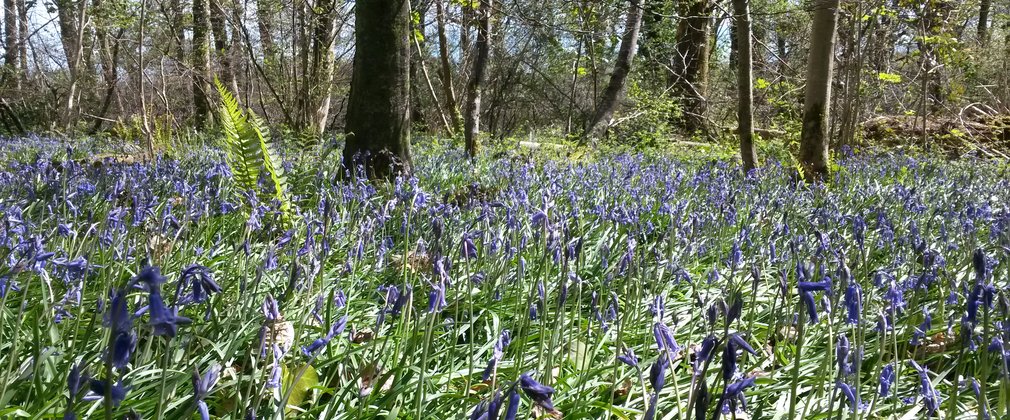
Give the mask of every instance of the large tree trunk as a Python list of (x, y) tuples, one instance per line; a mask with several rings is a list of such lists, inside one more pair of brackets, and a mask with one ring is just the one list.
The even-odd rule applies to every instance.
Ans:
[(206, 127), (210, 116), (210, 105), (208, 97), (211, 88), (209, 81), (210, 77), (209, 72), (210, 51), (209, 40), (209, 0), (193, 0), (192, 11), (193, 20), (192, 63), (193, 70), (192, 81), (193, 86), (194, 122), (196, 127)]
[(828, 161), (829, 119), (829, 105), (831, 101), (831, 88), (834, 63), (834, 51), (839, 0), (815, 0), (811, 2), (812, 14), (811, 41), (806, 76), (806, 86), (800, 150), (800, 161), (805, 179), (811, 182), (827, 180), (829, 173)]
[(683, 11), (684, 18), (679, 23), (676, 49), (673, 61), (673, 93), (680, 97), (684, 117), (682, 123), (683, 128), (689, 132), (704, 131), (706, 124), (708, 71), (710, 52), (710, 39), (711, 17), (713, 6), (711, 0), (686, 0), (687, 4)]
[(373, 177), (388, 177), (400, 172), (409, 173), (412, 166), (410, 154), (409, 100), (410, 32), (410, 9), (408, 0), (370, 0), (356, 3), (355, 12), (355, 53), (345, 126), (346, 141), (343, 153), (343, 163), (346, 170), (355, 171), (356, 163), (363, 163), (367, 175)]
[(749, 172), (756, 168), (757, 158), (753, 138), (753, 62), (751, 24), (748, 0), (733, 0), (733, 9), (735, 17), (735, 29), (737, 50), (738, 116), (738, 133), (740, 144), (740, 148), (744, 171)]
[(444, 0), (435, 0), (436, 7), (437, 33), (439, 45), (440, 67), (440, 75), (443, 93), (445, 97), (445, 108), (452, 121), (452, 131), (451, 136), (461, 132), (463, 128), (462, 118), (457, 103), (453, 86), (451, 62), (450, 62), (445, 19)]
[(467, 99), (464, 131), (466, 150), (471, 158), (476, 157), (479, 150), (479, 129), (481, 92), (486, 78), (486, 70), (490, 52), (490, 33), (492, 0), (480, 0), (477, 36), (475, 47), (475, 57), (472, 72), (467, 91)]
[(991, 5), (991, 0), (980, 0), (977, 32), (978, 42), (983, 45), (987, 44), (989, 39), (989, 33), (988, 24)]
[(587, 126), (585, 134), (587, 140), (592, 140), (601, 137), (607, 130), (625, 86), (626, 80), (631, 70), (637, 47), (643, 12), (641, 0), (630, 0), (625, 26), (625, 32), (622, 38), (619, 51), (611, 77), (592, 119)]

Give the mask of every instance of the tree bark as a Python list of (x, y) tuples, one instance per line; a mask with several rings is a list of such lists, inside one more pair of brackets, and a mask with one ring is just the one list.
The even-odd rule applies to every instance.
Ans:
[(978, 42), (983, 45), (988, 44), (989, 38), (989, 33), (988, 24), (991, 7), (991, 0), (980, 0), (977, 32)]
[(331, 99), (333, 75), (334, 55), (332, 49), (332, 42), (336, 35), (337, 28), (336, 24), (337, 6), (333, 0), (321, 2), (320, 7), (324, 8), (324, 12), (315, 15), (316, 22), (314, 30), (312, 51), (313, 61), (312, 69), (314, 83), (311, 89), (311, 95), (313, 99), (313, 118), (310, 124), (311, 133), (317, 137), (322, 135), (325, 130), (329, 116)]
[(633, 62), (636, 52), (641, 25), (643, 9), (641, 0), (630, 0), (625, 26), (625, 32), (622, 38), (614, 69), (610, 79), (592, 119), (587, 126), (585, 133), (586, 140), (591, 140), (601, 137), (608, 128), (620, 98), (624, 90), (627, 78), (631, 71)]
[(192, 8), (193, 26), (192, 65), (193, 69), (192, 82), (194, 113), (194, 123), (196, 127), (206, 127), (210, 117), (210, 105), (208, 97), (211, 88), (209, 81), (210, 77), (209, 72), (210, 51), (209, 40), (209, 0), (193, 0)]
[(355, 52), (345, 125), (346, 142), (343, 152), (343, 165), (347, 171), (356, 172), (357, 164), (362, 163), (366, 176), (386, 178), (399, 173), (409, 173), (412, 168), (410, 153), (409, 101), (410, 31), (410, 9), (408, 0), (369, 0), (356, 3), (355, 11)]
[(19, 61), (18, 54), (20, 50), (18, 47), (19, 34), (18, 10), (15, 0), (4, 0), (4, 47), (5, 51), (4, 58), (4, 78), (13, 77), (18, 66)]
[(831, 101), (831, 88), (834, 63), (834, 51), (839, 0), (816, 0), (811, 2), (812, 12), (811, 41), (806, 76), (806, 85), (800, 151), (800, 162), (804, 177), (808, 182), (827, 181), (829, 174), (828, 160), (829, 120), (829, 105)]
[(25, 0), (16, 0), (17, 6), (19, 13), (19, 32), (18, 43), (20, 63), (21, 73), (22, 77), (26, 77), (28, 72), (28, 58), (27, 49), (29, 32), (28, 34), (28, 9)]
[(231, 49), (232, 44), (229, 40), (227, 28), (227, 10), (222, 2), (230, 0), (210, 0), (210, 22), (213, 33), (215, 54), (218, 59), (220, 67), (220, 76), (221, 82), (233, 92), (239, 93), (235, 77), (235, 71), (233, 67), (233, 57)]
[(689, 132), (704, 131), (706, 125), (708, 72), (710, 52), (710, 32), (713, 6), (711, 0), (686, 0), (687, 4), (683, 11), (685, 17), (681, 19), (678, 28), (677, 44), (672, 66), (674, 71), (672, 84), (674, 93), (681, 98), (682, 109), (684, 116), (682, 123), (683, 128)]
[(263, 49), (264, 59), (268, 67), (276, 66), (275, 59), (278, 51), (274, 40), (273, 27), (273, 22), (276, 12), (274, 4), (275, 0), (257, 0), (256, 4), (257, 10), (256, 12), (260, 43)]
[(735, 17), (735, 29), (737, 52), (737, 68), (738, 102), (737, 106), (738, 122), (738, 132), (743, 168), (746, 174), (757, 167), (757, 156), (753, 139), (753, 62), (751, 24), (748, 0), (733, 0), (733, 9)]
[(490, 53), (490, 41), (492, 0), (480, 0), (477, 33), (477, 38), (475, 44), (475, 56), (470, 80), (468, 85), (464, 132), (466, 151), (471, 158), (476, 157), (479, 151), (479, 134), (481, 94), (486, 77), (487, 64)]
[(457, 103), (455, 93), (453, 88), (452, 71), (447, 40), (444, 4), (444, 0), (435, 0), (436, 7), (437, 33), (439, 45), (440, 67), (440, 75), (443, 93), (445, 97), (445, 106), (452, 121), (452, 131), (451, 135), (462, 132), (463, 128), (462, 118)]

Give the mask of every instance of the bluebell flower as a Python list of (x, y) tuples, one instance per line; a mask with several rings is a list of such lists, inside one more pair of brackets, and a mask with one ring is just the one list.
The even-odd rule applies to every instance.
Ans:
[(505, 415), (503, 419), (506, 420), (516, 420), (517, 413), (520, 401), (520, 397), (518, 392), (515, 386), (510, 388), (508, 404)]
[[(176, 298), (181, 304), (206, 302), (212, 293), (219, 293), (223, 290), (214, 280), (210, 269), (201, 265), (193, 264), (184, 269), (180, 277)], [(181, 296), (181, 290), (188, 284), (192, 293), (186, 296)]]
[(854, 388), (848, 384), (840, 380), (836, 381), (836, 386), (842, 393), (848, 401), (850, 406), (850, 412), (855, 412), (861, 409), (861, 404)]
[(436, 313), (440, 312), (447, 307), (447, 304), (445, 292), (445, 283), (442, 281), (438, 281), (432, 285), (432, 289), (429, 293), (429, 301), (427, 311), (430, 313)]
[(466, 259), (476, 259), (478, 255), (477, 253), (477, 249), (474, 243), (472, 234), (463, 234), (461, 242), (461, 256)]
[(882, 397), (887, 397), (890, 393), (891, 387), (896, 379), (896, 374), (894, 364), (888, 364), (883, 367), (879, 376), (879, 395)]
[(661, 352), (659, 357), (653, 364), (650, 369), (650, 374), (649, 379), (655, 393), (659, 393), (663, 389), (665, 382), (666, 369), (668, 368), (669, 362), (668, 353), (664, 352)]
[(675, 339), (671, 330), (664, 324), (660, 322), (654, 323), (653, 331), (654, 337), (656, 341), (658, 349), (661, 351), (666, 350), (672, 355), (677, 354), (681, 349)]
[(111, 361), (114, 368), (123, 369), (129, 364), (130, 356), (136, 347), (137, 339), (132, 326), (132, 315), (127, 307), (126, 293), (123, 289), (110, 292), (109, 309), (104, 315), (103, 323), (111, 328), (110, 345)]
[(509, 330), (503, 330), (492, 349), (492, 355), (485, 370), (484, 369), (482, 380), (487, 381), (492, 375), (497, 364), (504, 355), (504, 351), (511, 341), (511, 336)]
[(193, 398), (197, 407), (197, 410), (202, 420), (209, 420), (210, 418), (208, 406), (204, 400), (209, 394), (211, 389), (216, 383), (218, 379), (220, 371), (220, 366), (213, 364), (202, 377), (198, 372), (194, 371), (192, 378), (194, 390), (194, 394)]
[(639, 361), (633, 349), (629, 348), (625, 348), (622, 354), (617, 355), (617, 359), (623, 363), (633, 368), (637, 368)]
[(547, 411), (552, 413), (556, 412), (550, 397), (555, 393), (554, 388), (547, 386), (541, 384), (527, 374), (521, 374), (519, 380), (519, 386), (523, 391), (534, 403)]
[(859, 323), (862, 306), (862, 290), (858, 283), (852, 282), (847, 286), (844, 298), (844, 302), (847, 312), (846, 322), (854, 325)]
[(819, 321), (818, 314), (816, 308), (816, 303), (812, 292), (807, 291), (800, 293), (801, 300), (806, 308), (808, 315), (809, 323), (813, 324)]
[(931, 328), (932, 324), (932, 318), (927, 308), (923, 308), (923, 312), (924, 318), (921, 324), (917, 326), (909, 343), (914, 346), (918, 346), (921, 340), (924, 338)]
[(839, 370), (843, 376), (852, 373), (852, 363), (849, 362), (850, 350), (850, 342), (845, 334), (839, 334), (838, 340), (836, 346), (836, 358)]
[(315, 340), (308, 346), (302, 348), (303, 353), (307, 356), (314, 356), (317, 351), (324, 347), (336, 336), (341, 334), (345, 329), (347, 321), (347, 316), (345, 315), (331, 326), (329, 331), (325, 336)]
[(126, 397), (126, 395), (132, 387), (123, 385), (121, 381), (114, 385), (110, 385), (109, 380), (90, 379), (89, 384), (90, 394), (84, 397), (83, 401), (93, 401), (102, 400), (106, 395), (108, 390), (110, 400), (113, 406), (117, 408)]
[(650, 395), (649, 400), (648, 407), (644, 416), (644, 420), (654, 420), (657, 411), (658, 399), (658, 393), (654, 392)]
[(920, 378), (920, 393), (924, 400), (924, 404), (927, 410), (928, 415), (932, 416), (939, 407), (941, 397), (938, 391), (933, 386), (928, 375), (928, 371), (913, 360), (910, 360), (909, 363), (917, 372)]

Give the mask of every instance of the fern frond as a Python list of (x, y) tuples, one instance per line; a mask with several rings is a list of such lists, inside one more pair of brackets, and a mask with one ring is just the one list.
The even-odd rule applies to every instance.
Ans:
[(291, 219), (291, 204), (281, 159), (277, 156), (270, 144), (269, 130), (263, 120), (250, 110), (243, 111), (235, 97), (219, 80), (215, 78), (215, 85), (221, 97), (221, 122), (225, 137), (225, 144), (228, 156), (228, 164), (232, 171), (235, 181), (246, 191), (255, 191), (259, 196), (258, 183), (261, 170), (266, 170), (274, 190), (273, 199), (279, 201), (283, 224), (288, 224)]

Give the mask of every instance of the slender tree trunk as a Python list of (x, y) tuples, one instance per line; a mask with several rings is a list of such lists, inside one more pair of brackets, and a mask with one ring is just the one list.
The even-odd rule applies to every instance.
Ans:
[(800, 149), (800, 161), (805, 179), (811, 182), (818, 181), (827, 181), (829, 173), (828, 161), (829, 121), (829, 105), (831, 101), (831, 88), (834, 63), (834, 51), (839, 0), (815, 0), (811, 2), (812, 14), (811, 41), (806, 76), (806, 88)]
[(18, 47), (19, 34), (18, 10), (15, 0), (4, 0), (4, 79), (14, 76), (18, 67), (19, 61), (18, 54), (20, 50)]
[(444, 4), (444, 0), (435, 0), (436, 7), (437, 33), (439, 45), (440, 67), (440, 75), (443, 94), (445, 97), (445, 106), (451, 119), (452, 125), (452, 130), (451, 135), (462, 132), (463, 128), (462, 117), (460, 113), (453, 87), (452, 71), (447, 40)]
[(757, 167), (757, 156), (753, 138), (753, 61), (751, 27), (749, 0), (733, 0), (733, 9), (735, 17), (735, 23), (737, 42), (737, 68), (738, 102), (737, 110), (738, 118), (738, 133), (740, 144), (740, 148), (744, 171), (749, 172)]
[(22, 78), (26, 78), (28, 73), (28, 39), (29, 35), (28, 28), (28, 9), (25, 0), (16, 0), (17, 6), (19, 13), (19, 34), (18, 43), (21, 73)]
[(479, 128), (481, 95), (486, 76), (487, 65), (490, 53), (490, 43), (492, 0), (481, 0), (478, 19), (477, 37), (475, 45), (475, 56), (472, 72), (467, 91), (467, 98), (464, 134), (467, 153), (472, 158), (476, 157), (479, 151)]
[(989, 31), (988, 24), (991, 7), (991, 0), (980, 0), (979, 11), (977, 30), (977, 34), (978, 42), (983, 45), (988, 44), (989, 38)]
[(257, 9), (256, 14), (260, 42), (263, 50), (264, 58), (268, 67), (276, 65), (275, 61), (278, 50), (274, 38), (273, 28), (275, 16), (277, 12), (275, 5), (276, 0), (257, 0), (256, 5)]
[(630, 0), (625, 26), (625, 32), (622, 38), (619, 51), (611, 77), (592, 119), (585, 130), (587, 141), (601, 137), (608, 128), (620, 98), (624, 90), (627, 78), (631, 71), (637, 47), (643, 12), (641, 0)]
[(176, 60), (179, 65), (185, 62), (186, 49), (185, 46), (185, 31), (184, 20), (185, 14), (183, 0), (170, 0), (169, 5), (169, 24), (172, 37), (172, 45), (170, 48), (170, 53)]
[(367, 175), (373, 177), (387, 177), (400, 173), (410, 173), (412, 166), (410, 151), (409, 100), (410, 34), (411, 22), (409, 2), (405, 0), (371, 0), (357, 3), (355, 9), (355, 53), (345, 126), (346, 141), (343, 153), (343, 164), (346, 170), (354, 172), (358, 162), (363, 164)]
[(321, 136), (325, 130), (329, 116), (332, 90), (334, 58), (332, 47), (332, 42), (336, 35), (336, 16), (338, 12), (336, 2), (329, 0), (321, 3), (319, 7), (323, 7), (324, 13), (316, 14), (316, 25), (313, 37), (313, 78), (315, 82), (312, 89), (313, 107), (313, 118), (310, 124), (310, 130), (314, 136)]
[(210, 105), (208, 97), (211, 88), (209, 81), (210, 77), (209, 70), (210, 53), (209, 38), (209, 0), (193, 0), (192, 10), (193, 26), (192, 65), (193, 69), (192, 82), (194, 113), (194, 126), (201, 128), (206, 127), (210, 119)]
[(227, 11), (223, 2), (228, 1), (238, 1), (236, 0), (210, 0), (210, 22), (213, 33), (215, 54), (218, 59), (220, 67), (220, 80), (233, 92), (238, 92), (233, 65), (231, 48), (232, 44), (229, 40), (227, 28)]
[(713, 6), (711, 0), (687, 0), (687, 6), (684, 10), (684, 16), (679, 23), (676, 49), (673, 65), (673, 83), (674, 93), (680, 97), (684, 117), (682, 122), (683, 128), (689, 132), (705, 131), (706, 125), (708, 73), (710, 50), (710, 32)]

